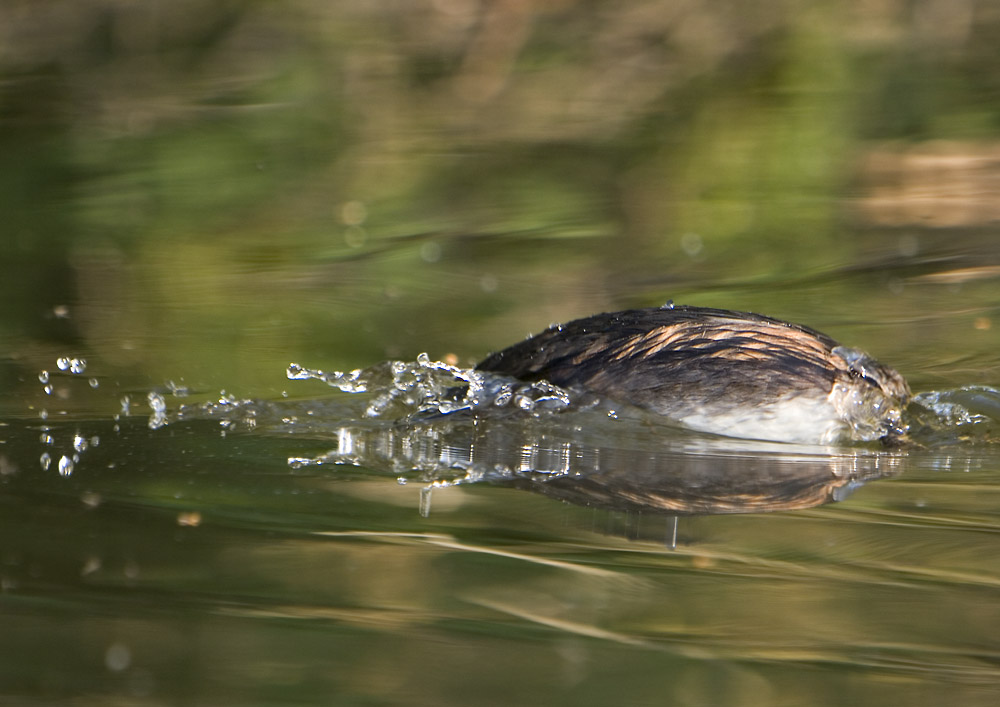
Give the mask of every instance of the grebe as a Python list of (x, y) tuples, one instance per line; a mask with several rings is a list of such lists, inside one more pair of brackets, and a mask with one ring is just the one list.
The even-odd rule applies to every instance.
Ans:
[(544, 379), (559, 386), (585, 389), (620, 403), (628, 403), (660, 414), (690, 429), (735, 437), (814, 444), (897, 439), (907, 431), (901, 414), (911, 393), (902, 375), (858, 350), (842, 346), (828, 336), (810, 328), (757, 314), (672, 304), (661, 307), (600, 314), (558, 325), (487, 357), (476, 368), (528, 381)]

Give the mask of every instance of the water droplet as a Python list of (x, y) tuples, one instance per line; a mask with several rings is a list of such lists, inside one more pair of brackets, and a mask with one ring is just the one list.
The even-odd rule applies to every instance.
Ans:
[(78, 452), (84, 452), (88, 447), (88, 442), (85, 438), (78, 434), (74, 435), (73, 445), (74, 449)]
[(660, 308), (662, 309), (673, 310), (675, 307), (674, 300), (670, 299)]
[(97, 378), (90, 378), (89, 380), (89, 384), (92, 389), (97, 389), (99, 386), (99, 382)]
[(420, 249), (421, 258), (428, 263), (434, 263), (439, 261), (441, 257), (442, 251), (440, 244), (432, 241), (423, 243)]
[(58, 469), (60, 476), (67, 477), (73, 473), (74, 467), (74, 463), (71, 459), (64, 455), (60, 459), (58, 465)]
[(680, 245), (685, 254), (694, 259), (703, 252), (704, 244), (701, 236), (695, 233), (685, 233), (680, 240)]
[(53, 393), (53, 386), (50, 384), (44, 386), (43, 390), (44, 390), (45, 394), (50, 395)]
[(351, 248), (361, 248), (367, 240), (367, 234), (364, 228), (357, 226), (349, 226), (345, 228), (343, 236), (345, 244)]
[(87, 364), (86, 359), (70, 357), (59, 357), (56, 362), (58, 368), (63, 371), (69, 371), (70, 373), (77, 374), (83, 373), (86, 369)]
[(175, 397), (185, 397), (189, 394), (189, 390), (187, 386), (182, 384), (178, 384), (171, 380), (167, 380), (166, 386)]
[(105, 656), (105, 665), (109, 671), (120, 672), (125, 670), (131, 665), (131, 652), (127, 645), (117, 642), (110, 645), (106, 651)]
[(498, 288), (498, 280), (493, 274), (484, 274), (480, 279), (480, 287), (484, 292), (489, 293), (495, 292)]
[(40, 436), (39, 440), (42, 444), (49, 445), (53, 445), (54, 439), (51, 435), (44, 431)]
[(41, 383), (46, 384), (49, 382), (50, 376), (49, 372), (47, 370), (43, 370), (39, 372), (38, 378)]
[(151, 392), (146, 395), (148, 403), (153, 412), (148, 421), (148, 427), (151, 429), (159, 429), (167, 424), (166, 413), (166, 404), (165, 400), (161, 394), (155, 392)]
[(101, 558), (94, 556), (90, 556), (84, 563), (83, 567), (81, 568), (80, 575), (84, 577), (100, 570), (101, 566)]
[(40, 458), (40, 463), (42, 470), (46, 471), (50, 468), (51, 464), (51, 455), (47, 452), (43, 452)]
[(358, 226), (365, 222), (368, 213), (366, 205), (362, 201), (356, 200), (346, 201), (341, 207), (340, 212), (341, 220), (345, 225), (352, 226)]
[(121, 407), (121, 412), (120, 414), (127, 417), (130, 413), (131, 400), (129, 395), (125, 395), (120, 399)]
[(166, 409), (166, 405), (164, 397), (158, 393), (154, 392), (147, 393), (147, 400), (150, 408), (156, 412), (164, 412)]

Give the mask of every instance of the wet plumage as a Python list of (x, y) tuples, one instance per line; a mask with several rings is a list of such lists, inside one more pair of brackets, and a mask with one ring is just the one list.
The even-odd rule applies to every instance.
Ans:
[(859, 350), (843, 347), (826, 335), (806, 327), (755, 314), (687, 306), (675, 306), (599, 314), (554, 327), (486, 358), (476, 368), (530, 381), (544, 379), (561, 386), (582, 388), (614, 400), (647, 408), (694, 429), (733, 436), (815, 443), (886, 438), (903, 433), (901, 411), (910, 394), (904, 378)]

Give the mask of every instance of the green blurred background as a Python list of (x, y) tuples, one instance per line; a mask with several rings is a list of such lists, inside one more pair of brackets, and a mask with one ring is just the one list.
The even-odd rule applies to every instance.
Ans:
[(984, 0), (863, 0), (792, 2), (443, 0), (324, 2), (320, 1), (9, 1), (0, 6), (0, 336), (5, 354), (29, 372), (67, 352), (87, 355), (98, 372), (137, 384), (182, 378), (196, 389), (274, 395), (288, 361), (333, 368), (363, 366), (388, 357), (455, 354), (464, 363), (552, 322), (595, 311), (675, 301), (760, 311), (814, 325), (893, 362), (920, 386), (996, 381), (1000, 192), (1000, 6)]

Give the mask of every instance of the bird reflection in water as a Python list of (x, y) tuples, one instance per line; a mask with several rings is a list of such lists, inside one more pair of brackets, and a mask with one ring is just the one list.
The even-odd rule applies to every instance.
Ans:
[(554, 420), (453, 416), (389, 426), (341, 426), (337, 431), (337, 448), (319, 457), (290, 459), (292, 466), (345, 464), (398, 474), (402, 480), (423, 482), (420, 513), (430, 515), (432, 493), (451, 486), (482, 483), (530, 491), (576, 505), (633, 513), (676, 516), (767, 512), (808, 508), (843, 499), (863, 483), (898, 473), (903, 453), (869, 448), (829, 448), (711, 437), (668, 427), (637, 424), (632, 420), (615, 420), (628, 426), (633, 434), (607, 435), (608, 417), (595, 413), (591, 424), (567, 424)]

